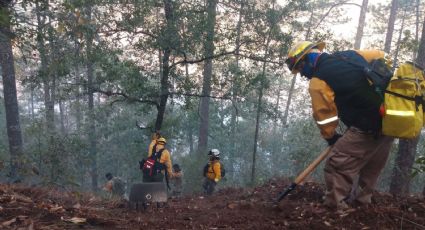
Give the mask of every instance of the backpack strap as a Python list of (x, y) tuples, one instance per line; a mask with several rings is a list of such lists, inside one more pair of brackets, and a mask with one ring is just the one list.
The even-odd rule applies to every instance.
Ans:
[(166, 167), (167, 167), (165, 163), (160, 163), (160, 161), (162, 154), (165, 149), (165, 147), (163, 148), (157, 152), (155, 153), (156, 157), (155, 161), (163, 167), (162, 170), (166, 171), (165, 172), (165, 178), (168, 191), (169, 190), (171, 190), (171, 187), (169, 185), (169, 180), (168, 169)]
[(402, 98), (407, 100), (414, 101), (416, 105), (416, 109), (418, 112), (419, 108), (419, 105), (424, 105), (424, 100), (422, 96), (418, 96), (412, 97), (407, 96), (397, 93), (391, 91), (385, 90), (385, 94), (386, 93)]
[(153, 155), (156, 151), (156, 147), (157, 145), (156, 142), (152, 148), (152, 153)]
[(154, 151), (152, 155), (155, 156), (155, 160), (159, 162), (162, 155), (162, 152), (166, 149), (164, 148), (158, 151), (159, 152)]

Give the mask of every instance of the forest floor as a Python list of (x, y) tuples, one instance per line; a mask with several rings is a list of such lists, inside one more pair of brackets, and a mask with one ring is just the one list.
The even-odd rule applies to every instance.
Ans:
[(323, 208), (320, 202), (324, 192), (324, 186), (314, 183), (309, 183), (299, 186), (278, 205), (274, 205), (271, 201), (289, 184), (287, 179), (274, 179), (261, 186), (249, 189), (233, 188), (222, 189), (212, 196), (206, 197), (198, 195), (188, 196), (177, 199), (170, 199), (166, 207), (160, 208), (152, 206), (143, 212), (130, 210), (126, 202), (106, 200), (91, 195), (72, 192), (60, 191), (56, 189), (22, 187), (17, 185), (0, 185), (0, 229), (108, 229), (268, 229), (394, 229), (425, 229), (425, 202), (423, 198), (413, 196), (402, 199), (395, 199), (389, 194), (375, 192), (372, 206), (366, 207), (353, 208), (342, 212), (334, 211)]

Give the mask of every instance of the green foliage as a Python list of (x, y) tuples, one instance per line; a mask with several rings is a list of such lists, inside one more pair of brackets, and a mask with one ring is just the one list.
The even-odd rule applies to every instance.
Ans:
[(414, 177), (418, 175), (420, 173), (425, 173), (425, 156), (419, 156), (415, 161), (416, 166), (413, 168), (412, 177)]
[[(207, 22), (206, 1), (172, 1), (172, 19), (168, 24), (164, 12), (164, 2), (156, 0), (136, 1), (106, 1), (64, 0), (46, 5), (42, 12), (36, 12), (34, 1), (25, 1), (26, 13), (14, 12), (14, 29), (19, 38), (16, 42), (20, 55), (16, 59), (17, 74), (23, 89), (20, 98), (21, 121), (25, 143), (25, 161), (39, 168), (42, 181), (80, 189), (90, 189), (92, 160), (89, 154), (89, 115), (87, 99), (87, 61), (94, 63), (95, 120), (97, 155), (97, 174), (101, 185), (105, 180), (102, 176), (107, 172), (122, 177), (130, 185), (141, 180), (138, 161), (145, 157), (156, 115), (161, 93), (162, 59), (165, 49), (169, 49), (171, 67), (167, 84), (170, 94), (161, 131), (167, 139), (173, 162), (181, 165), (184, 172), (185, 193), (201, 191), (202, 169), (207, 160), (206, 153), (196, 153), (199, 124), (199, 96), (202, 86), (203, 62), (198, 60), (205, 58), (203, 47)], [(352, 42), (336, 36), (328, 27), (346, 21), (344, 10), (337, 6), (327, 15), (330, 6), (344, 2), (323, 0), (312, 1), (292, 0), (288, 1), (245, 1), (241, 9), (241, 1), (220, 2), (217, 12), (215, 34), (215, 54), (234, 50), (237, 39), (240, 43), (239, 56), (223, 55), (213, 59), (212, 95), (219, 98), (210, 98), (209, 148), (218, 148), (222, 153), (222, 161), (226, 167), (227, 175), (219, 186), (249, 186), (251, 174), (256, 114), (260, 85), (264, 90), (258, 144), (255, 183), (261, 183), (274, 176), (295, 176), (311, 162), (326, 145), (312, 120), (306, 80), (297, 79), (286, 125), (283, 121), (291, 77), (282, 64), (289, 48), (294, 41), (308, 38), (317, 41), (326, 41), (328, 52), (350, 48)], [(45, 79), (38, 76), (49, 76), (48, 82), (55, 90), (56, 104), (54, 137), (45, 136)], [(0, 161), (8, 161), (7, 142), (3, 104), (0, 104), (0, 120)], [(401, 50), (404, 56), (413, 51), (418, 44), (411, 27), (403, 31)], [(46, 72), (40, 72), (40, 48), (36, 38), (42, 39), (48, 61)], [(49, 24), (42, 28), (42, 36), (38, 37), (34, 25), (38, 13), (43, 13)], [(386, 6), (374, 13), (384, 20), (388, 10)], [(87, 40), (93, 36), (93, 46), (88, 54)], [(383, 24), (367, 24), (378, 32)], [(313, 173), (314, 178), (320, 179), (320, 168)], [(60, 115), (57, 104), (59, 99), (63, 108)], [(137, 122), (148, 128), (141, 130), (136, 127)], [(388, 178), (391, 172), (387, 168), (383, 175)], [(240, 33), (236, 30), (241, 16)], [(185, 60), (193, 63), (175, 64)], [(88, 21), (88, 9), (93, 13)]]

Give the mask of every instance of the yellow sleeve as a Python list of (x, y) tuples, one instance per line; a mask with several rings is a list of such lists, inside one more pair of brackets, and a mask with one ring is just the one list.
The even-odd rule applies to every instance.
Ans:
[(156, 144), (156, 140), (152, 140), (150, 144), (149, 143), (148, 152), (148, 156), (149, 158), (152, 154), (152, 150), (155, 144)]
[(215, 176), (214, 180), (217, 182), (221, 179), (221, 165), (218, 161), (217, 163), (213, 164), (213, 169)]
[(332, 138), (335, 133), (335, 130), (338, 125), (338, 121), (337, 110), (336, 106), (334, 102), (334, 93), (332, 89), (328, 86), (326, 82), (315, 77), (310, 80), (309, 91), (312, 101), (313, 116), (317, 124), (320, 129), (322, 137), (326, 139)]
[(161, 156), (160, 163), (164, 164), (166, 165), (166, 169), (169, 176), (172, 177), (173, 173), (172, 170), (172, 163), (169, 151), (166, 149), (164, 149)]
[(378, 50), (356, 50), (356, 52), (362, 56), (367, 62), (371, 62), (374, 59), (384, 58), (385, 56), (385, 52)]

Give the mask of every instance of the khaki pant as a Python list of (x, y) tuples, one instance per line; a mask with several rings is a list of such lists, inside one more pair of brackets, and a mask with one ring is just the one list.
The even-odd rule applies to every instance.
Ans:
[[(324, 204), (330, 207), (342, 208), (346, 207), (345, 201), (348, 200), (362, 204), (367, 204), (371, 202), (371, 197), (379, 175), (386, 163), (393, 140), (394, 138), (383, 135), (376, 137), (372, 134), (365, 133), (354, 127), (350, 127), (347, 131), (335, 144), (326, 163), (324, 171), (327, 190)], [(355, 177), (358, 177), (358, 187), (354, 189), (353, 182)], [(350, 198), (350, 192), (353, 197)]]

